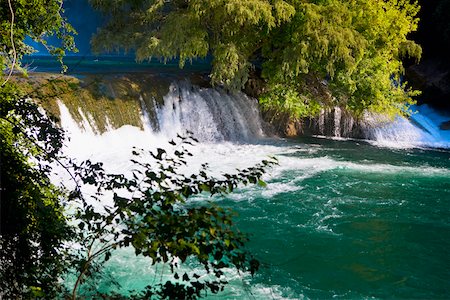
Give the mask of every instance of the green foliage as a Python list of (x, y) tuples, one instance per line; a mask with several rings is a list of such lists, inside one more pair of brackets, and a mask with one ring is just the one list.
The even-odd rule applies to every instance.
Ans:
[[(63, 6), (63, 0), (35, 0), (31, 1), (27, 0), (11, 0), (12, 14), (7, 0), (1, 2), (0, 7), (0, 56), (2, 71), (8, 67), (10, 68), (15, 55), (18, 63), (23, 55), (33, 53), (33, 48), (25, 44), (24, 40), (27, 36), (44, 45), (48, 49), (50, 54), (55, 55), (62, 64), (62, 58), (66, 51), (77, 51), (74, 44), (73, 34), (76, 33), (63, 15), (64, 11)], [(48, 45), (46, 39), (50, 36), (56, 36), (61, 42), (61, 46)], [(11, 26), (13, 39), (11, 41)], [(14, 22), (12, 23), (13, 17), (14, 15)], [(18, 64), (15, 68), (19, 68)]]
[(185, 62), (197, 58), (205, 58), (208, 54), (212, 54), (214, 60), (212, 74), (212, 82), (218, 84), (223, 83), (230, 87), (241, 88), (247, 79), (250, 65), (249, 60), (260, 47), (262, 40), (271, 29), (289, 19), (294, 12), (293, 7), (286, 2), (281, 0), (270, 2), (266, 0), (253, 0), (241, 1), (233, 0), (157, 1), (111, 1), (91, 0), (92, 5), (110, 15), (109, 23), (103, 27), (93, 41), (94, 48), (99, 51), (123, 49), (128, 50), (135, 49), (138, 61), (155, 57), (163, 59), (180, 58), (180, 67), (184, 66)]
[[(13, 298), (55, 298), (61, 291), (60, 275), (67, 270), (68, 264), (64, 242), (70, 238), (72, 232), (66, 221), (61, 200), (63, 192), (49, 182), (50, 166), (58, 157), (63, 138), (62, 131), (54, 126), (54, 120), (45, 116), (36, 104), (28, 100), (21, 87), (9, 81), (12, 71), (20, 68), (20, 58), (25, 54), (32, 53), (32, 48), (24, 44), (23, 40), (28, 36), (45, 44), (45, 36), (55, 35), (62, 40), (62, 48), (48, 47), (51, 53), (56, 55), (61, 59), (65, 49), (73, 50), (73, 38), (68, 34), (74, 32), (62, 16), (62, 1), (37, 1), (15, 0), (0, 3), (0, 66), (0, 160), (1, 164), (0, 249), (0, 297)], [(4, 76), (4, 70), (8, 70), (8, 76)]]
[(62, 131), (53, 126), (52, 121), (44, 117), (37, 106), (29, 101), (23, 100), (24, 96), (14, 84), (7, 83), (0, 90), (0, 155), (1, 167), (0, 268), (0, 285), (1, 295), (8, 298), (24, 297), (29, 298), (39, 298), (40, 294), (49, 297), (55, 297), (60, 292), (61, 286), (58, 280), (61, 274), (67, 267), (67, 261), (64, 254), (66, 249), (61, 243), (70, 238), (71, 230), (66, 223), (60, 197), (63, 192), (50, 183), (49, 175), (50, 169), (49, 165), (55, 158), (61, 146)]
[(274, 112), (279, 115), (295, 116), (296, 118), (300, 118), (319, 114), (321, 109), (321, 105), (311, 97), (308, 97), (304, 94), (300, 94), (297, 89), (293, 89), (282, 85), (277, 85), (272, 88), (270, 93), (260, 97), (260, 104), (264, 110)]
[[(260, 178), (267, 167), (275, 161), (263, 161), (260, 165), (240, 171), (236, 174), (223, 174), (220, 180), (208, 175), (206, 165), (196, 174), (184, 175), (179, 168), (186, 166), (186, 158), (193, 155), (186, 149), (196, 140), (179, 136), (179, 141), (171, 143), (175, 146), (169, 151), (158, 149), (152, 153), (137, 149), (133, 150), (135, 169), (130, 176), (106, 174), (100, 164), (93, 164), (87, 161), (75, 167), (75, 174), (82, 182), (96, 187), (97, 195), (85, 200), (80, 190), (73, 193), (79, 200), (76, 218), (78, 225), (78, 243), (82, 250), (78, 253), (77, 266), (78, 279), (71, 294), (74, 299), (82, 283), (90, 283), (88, 274), (95, 270), (101, 270), (101, 265), (109, 260), (115, 249), (132, 247), (136, 255), (147, 257), (149, 264), (169, 264), (173, 279), (157, 285), (149, 284), (145, 291), (134, 291), (134, 297), (145, 299), (151, 296), (174, 299), (190, 299), (202, 296), (208, 291), (216, 293), (223, 289), (227, 282), (224, 278), (223, 269), (233, 267), (253, 274), (257, 269), (259, 264), (243, 247), (248, 237), (235, 229), (232, 220), (232, 213), (211, 203), (207, 206), (200, 206), (187, 202), (191, 198), (202, 193), (213, 195), (231, 192), (240, 184), (255, 184), (264, 185)], [(201, 265), (208, 276), (204, 280), (195, 272), (179, 274), (179, 267), (187, 260), (193, 258)], [(102, 206), (100, 196), (110, 190), (114, 191), (113, 205), (100, 209), (95, 208)], [(99, 295), (97, 290), (91, 293), (82, 288), (80, 293), (85, 297), (94, 297)]]
[[(0, 93), (1, 226), (0, 231), (0, 298), (16, 298), (43, 299), (88, 297), (92, 298), (147, 299), (151, 297), (189, 299), (203, 295), (208, 291), (216, 293), (224, 288), (223, 267), (233, 267), (254, 273), (259, 265), (242, 247), (248, 238), (233, 226), (231, 213), (213, 205), (197, 206), (187, 203), (187, 199), (204, 192), (213, 195), (232, 191), (239, 183), (264, 185), (260, 178), (264, 170), (272, 162), (264, 162), (256, 167), (240, 171), (236, 174), (224, 174), (221, 180), (207, 175), (206, 165), (198, 174), (183, 176), (178, 169), (186, 163), (185, 158), (191, 154), (184, 147), (193, 143), (193, 139), (180, 137), (182, 144), (169, 155), (163, 148), (149, 154), (153, 162), (136, 151), (135, 170), (131, 176), (107, 174), (99, 163), (83, 162), (78, 164), (61, 154), (64, 138), (63, 130), (57, 127), (56, 118), (46, 115), (34, 101), (45, 101), (46, 99), (30, 99), (37, 95), (44, 98), (58, 96), (52, 92), (73, 91), (78, 85), (68, 82), (48, 81), (52, 88), (44, 87), (25, 93), (24, 87), (12, 82), (9, 75), (4, 79), (3, 70), (18, 68), (14, 61), (32, 50), (23, 43), (24, 37), (29, 36), (45, 44), (45, 36), (54, 34), (62, 39), (62, 48), (50, 48), (51, 53), (62, 59), (65, 50), (73, 50), (73, 40), (69, 34), (73, 31), (62, 16), (62, 0), (40, 1), (11, 0), (2, 2), (0, 9), (2, 20), (0, 27), (0, 62), (2, 66)], [(156, 285), (149, 284), (146, 289), (127, 296), (112, 292), (108, 295), (85, 288), (89, 282), (102, 275), (102, 266), (114, 253), (114, 249), (132, 247), (135, 253), (149, 258), (149, 264), (164, 263), (170, 265), (174, 280)], [(179, 36), (178, 42), (187, 44), (181, 48), (159, 48), (162, 54), (178, 49), (182, 56), (205, 55), (204, 51), (188, 50), (201, 44), (201, 37), (194, 28), (188, 31), (191, 37), (200, 36), (197, 41)], [(55, 163), (67, 171), (76, 185), (75, 190), (67, 191), (52, 184), (49, 176)], [(179, 274), (179, 264), (191, 258), (196, 259), (210, 276), (204, 280), (197, 274)], [(97, 187), (97, 193), (87, 199), (81, 190), (86, 185)], [(67, 286), (61, 279), (75, 273), (77, 279), (73, 287)], [(112, 194), (113, 205), (106, 208), (101, 200)], [(93, 208), (97, 203), (102, 209)]]
[[(295, 117), (303, 117), (305, 112), (315, 113), (316, 109), (299, 109), (318, 102), (323, 106), (339, 106), (353, 112), (357, 117), (367, 110), (390, 114), (401, 113), (405, 104), (410, 103), (414, 93), (396, 85), (403, 70), (401, 60), (406, 56), (420, 57), (422, 48), (407, 38), (408, 34), (416, 30), (418, 21), (416, 17), (419, 9), (417, 1), (401, 0), (345, 0), (302, 1), (296, 0), (258, 0), (238, 1), (234, 0), (144, 1), (111, 1), (91, 0), (92, 5), (110, 15), (109, 22), (102, 28), (94, 39), (94, 45), (99, 51), (118, 49), (135, 50), (139, 60), (155, 57), (163, 59), (180, 58), (180, 68), (186, 61), (198, 58), (212, 57), (211, 79), (213, 84), (222, 84), (232, 89), (241, 89), (248, 79), (249, 73), (255, 67), (262, 68), (262, 75), (267, 85), (262, 101), (264, 107), (283, 111), (288, 107), (292, 107), (291, 114)], [(334, 100), (325, 102), (323, 95), (314, 95), (310, 89), (322, 89), (322, 81), (326, 84), (327, 93), (331, 94)], [(280, 88), (285, 88), (286, 92), (280, 93)]]

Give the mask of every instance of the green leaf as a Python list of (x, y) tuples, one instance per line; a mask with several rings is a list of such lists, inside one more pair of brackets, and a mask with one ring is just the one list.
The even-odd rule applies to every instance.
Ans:
[(258, 180), (258, 183), (257, 181), (258, 186), (266, 188), (264, 187), (267, 187), (267, 183), (262, 180)]

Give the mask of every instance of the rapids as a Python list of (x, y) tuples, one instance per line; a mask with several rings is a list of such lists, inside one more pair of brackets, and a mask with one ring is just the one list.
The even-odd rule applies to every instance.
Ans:
[(450, 120), (450, 115), (446, 115), (438, 112), (427, 105), (411, 106), (412, 115), (409, 119), (402, 117), (397, 117), (395, 121), (379, 126), (374, 126), (366, 131), (366, 137), (376, 145), (389, 147), (404, 148), (420, 147), (431, 148), (450, 148), (450, 131), (439, 129), (442, 123)]
[[(240, 94), (229, 94), (223, 91), (194, 87), (185, 82), (172, 84), (162, 106), (155, 103), (153, 108), (141, 100), (143, 129), (127, 125), (98, 134), (88, 111), (80, 106), (77, 111), (82, 117), (77, 122), (64, 102), (59, 102), (61, 123), (71, 137), (64, 150), (67, 154), (79, 160), (89, 159), (104, 162), (108, 171), (125, 173), (131, 170), (131, 151), (133, 146), (148, 149), (169, 147), (168, 140), (188, 129), (201, 141), (190, 149), (194, 155), (189, 162), (189, 173), (204, 163), (209, 163), (211, 171), (218, 174), (253, 165), (270, 156), (276, 156), (280, 163), (265, 175), (268, 186), (264, 188), (253, 186), (241, 188), (233, 194), (213, 198), (197, 197), (192, 202), (215, 201), (238, 212), (237, 227), (251, 235), (248, 247), (262, 263), (261, 269), (254, 278), (229, 270), (226, 277), (231, 283), (224, 292), (207, 297), (220, 299), (387, 298), (447, 298), (450, 294), (450, 157), (448, 150), (422, 149), (415, 146), (448, 146), (447, 141), (437, 140), (444, 136), (437, 137), (433, 122), (427, 125), (415, 116), (415, 122), (423, 124), (421, 129), (405, 119), (373, 132), (374, 141), (341, 141), (313, 138), (303, 138), (287, 140), (267, 137), (264, 133), (265, 124), (260, 118), (255, 100)], [(105, 270), (120, 283), (124, 292), (164, 280), (168, 271), (162, 266), (151, 266), (150, 262), (125, 249), (114, 253)], [(107, 280), (98, 280), (97, 289), (108, 290), (111, 286)], [(150, 123), (148, 112), (153, 109), (158, 119)], [(185, 268), (196, 269), (196, 262), (191, 262)], [(389, 149), (390, 142), (397, 147)]]

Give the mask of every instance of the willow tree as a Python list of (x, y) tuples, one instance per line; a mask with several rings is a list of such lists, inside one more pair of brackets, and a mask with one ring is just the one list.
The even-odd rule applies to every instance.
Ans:
[(420, 58), (421, 48), (408, 39), (408, 34), (417, 28), (417, 15), (419, 8), (416, 1), (404, 0), (251, 0), (244, 1), (232, 0), (162, 0), (114, 1), (90, 0), (94, 7), (103, 11), (109, 17), (109, 21), (95, 36), (93, 43), (97, 50), (133, 50), (139, 61), (154, 58), (165, 60), (178, 58), (180, 67), (196, 58), (212, 57), (211, 79), (213, 84), (220, 84), (232, 89), (238, 89), (244, 86), (252, 69), (261, 69), (266, 86), (260, 101), (265, 108), (286, 112), (296, 117), (314, 114), (323, 106), (340, 106), (359, 116), (366, 110), (392, 114), (401, 112), (414, 93), (406, 90), (399, 80), (403, 71), (401, 60), (406, 55)]

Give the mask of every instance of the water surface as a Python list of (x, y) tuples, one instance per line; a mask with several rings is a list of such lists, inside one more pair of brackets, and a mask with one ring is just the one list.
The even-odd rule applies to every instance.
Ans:
[[(84, 130), (74, 121), (64, 104), (60, 103), (62, 124), (72, 137), (65, 152), (75, 158), (103, 161), (108, 171), (125, 173), (133, 168), (130, 162), (132, 145), (147, 149), (168, 146), (168, 142), (179, 130), (188, 129), (199, 135), (201, 142), (190, 150), (195, 156), (189, 161), (190, 173), (205, 162), (210, 163), (211, 172), (217, 174), (251, 166), (271, 155), (278, 158), (280, 164), (272, 168), (265, 176), (268, 187), (243, 187), (231, 195), (211, 198), (204, 196), (193, 199), (189, 205), (203, 204), (212, 200), (222, 206), (231, 208), (239, 214), (236, 220), (239, 229), (252, 235), (248, 247), (261, 263), (261, 268), (254, 278), (229, 270), (226, 277), (231, 283), (223, 293), (207, 297), (220, 299), (317, 298), (414, 298), (437, 299), (450, 298), (450, 152), (445, 150), (381, 147), (362, 141), (341, 141), (313, 138), (286, 140), (261, 136), (262, 125), (253, 100), (241, 95), (228, 96), (222, 91), (200, 90), (179, 86), (168, 94), (164, 101), (170, 104), (156, 110), (160, 131), (156, 131), (150, 126), (143, 126), (143, 130), (127, 125), (98, 134), (89, 129), (89, 112), (84, 113)], [(167, 277), (168, 267), (151, 265), (149, 261), (140, 257), (136, 258), (130, 249), (115, 252), (105, 270), (120, 283), (124, 292), (164, 281)], [(106, 280), (96, 282), (98, 290), (108, 290), (113, 286)], [(196, 270), (196, 262), (191, 262), (185, 269)], [(142, 112), (142, 121), (146, 123), (146, 115)]]

